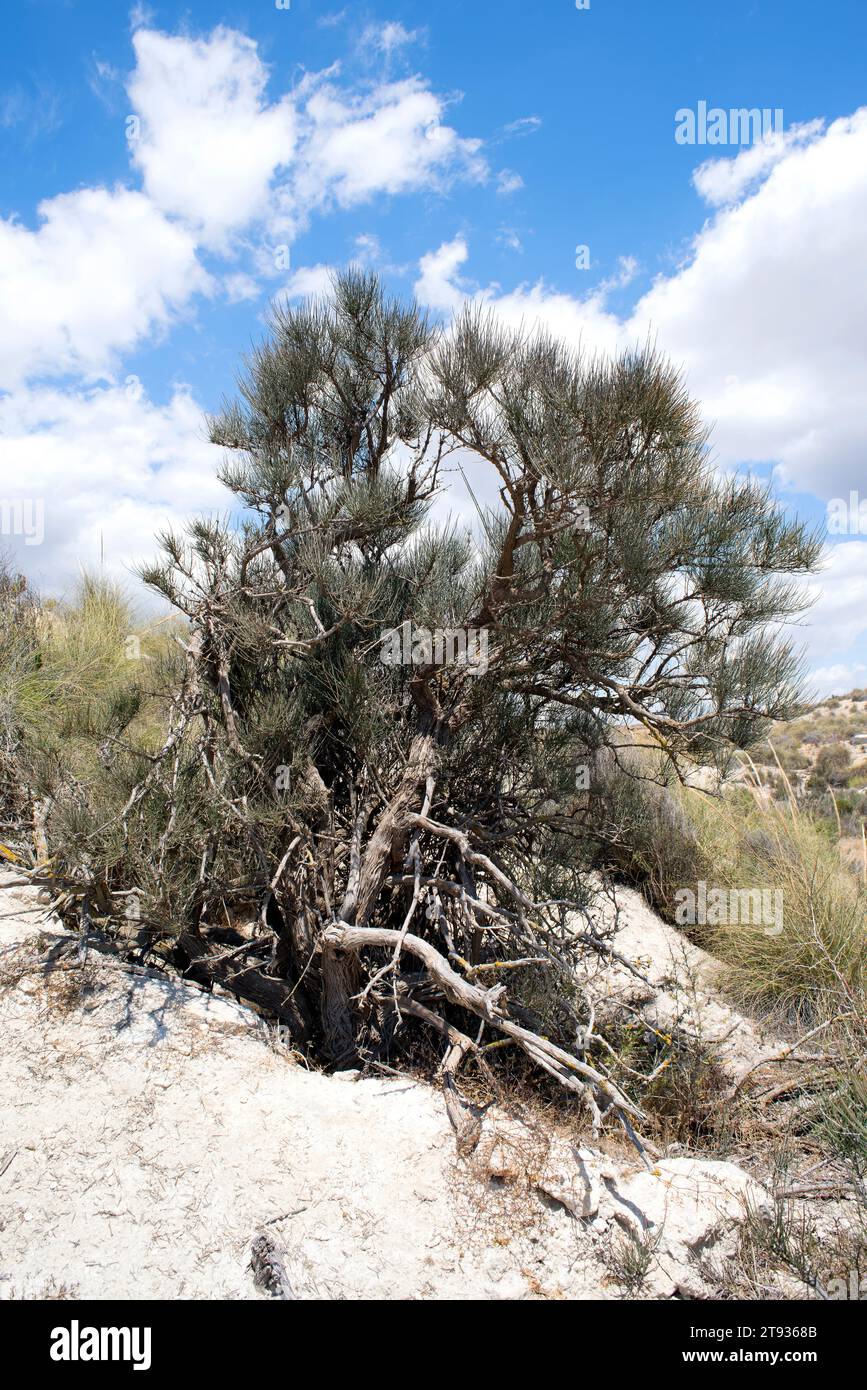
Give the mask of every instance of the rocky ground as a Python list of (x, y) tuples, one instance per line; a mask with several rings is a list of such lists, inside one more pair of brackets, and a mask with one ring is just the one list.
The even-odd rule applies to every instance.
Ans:
[[(625, 1150), (595, 1147), (488, 1109), (474, 1155), (459, 1159), (440, 1093), (403, 1077), (326, 1076), (306, 1070), (255, 1015), (228, 999), (89, 950), (86, 956), (12, 871), (0, 876), (0, 1113), (0, 1297), (443, 1299), (621, 1298), (639, 1286), (645, 1298), (720, 1296), (708, 1269), (725, 1269), (746, 1211), (769, 1210), (769, 1193), (738, 1163), (661, 1153), (650, 1171)], [(617, 963), (592, 978), (600, 1002), (626, 990), (654, 1026), (681, 1016), (688, 982), (695, 1022), (714, 1032), (734, 1084), (762, 1055), (769, 1041), (712, 996), (712, 964), (654, 917), (639, 899), (630, 897), (616, 940), (619, 953), (637, 963), (645, 983)]]
[(598, 911), (603, 926), (613, 931), (612, 943), (617, 952), (600, 967), (599, 958), (587, 955), (583, 974), (584, 982), (593, 997), (599, 1019), (615, 1019), (627, 1005), (650, 1027), (670, 1035), (676, 1030), (696, 1044), (711, 1051), (734, 1089), (763, 1059), (777, 1055), (787, 1043), (730, 1006), (722, 996), (719, 961), (689, 941), (683, 933), (665, 923), (635, 890), (620, 888), (617, 894), (616, 912), (608, 900), (602, 900)]

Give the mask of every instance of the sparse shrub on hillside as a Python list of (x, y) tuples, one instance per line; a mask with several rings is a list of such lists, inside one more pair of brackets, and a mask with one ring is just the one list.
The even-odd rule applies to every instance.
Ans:
[(852, 1066), (840, 1075), (838, 1084), (829, 1095), (823, 1097), (817, 1108), (814, 1132), (827, 1143), (834, 1152), (853, 1165), (863, 1184), (867, 1182), (867, 1077), (864, 1070), (864, 1040), (862, 1038), (860, 1048), (852, 1053)]
[[(800, 1282), (803, 1288), (819, 1298), (827, 1297), (822, 1283), (826, 1259), (830, 1253), (827, 1242), (822, 1241), (813, 1221), (788, 1198), (776, 1198), (770, 1211), (749, 1207), (738, 1232), (738, 1250), (725, 1271), (719, 1269), (718, 1274), (738, 1297), (757, 1299), (777, 1298), (781, 1296), (775, 1289), (774, 1275), (781, 1273)], [(840, 1243), (848, 1261), (854, 1244), (848, 1235)]]
[(626, 744), (615, 753), (604, 749), (597, 757), (591, 782), (588, 832), (597, 844), (596, 863), (641, 890), (652, 905), (666, 917), (674, 916), (675, 894), (683, 884), (706, 876), (708, 865), (698, 835), (679, 794), (677, 776), (661, 752), (645, 746)]
[(807, 784), (811, 789), (830, 785), (836, 787), (845, 786), (848, 778), (852, 757), (851, 751), (845, 744), (837, 742), (823, 747), (819, 751)]

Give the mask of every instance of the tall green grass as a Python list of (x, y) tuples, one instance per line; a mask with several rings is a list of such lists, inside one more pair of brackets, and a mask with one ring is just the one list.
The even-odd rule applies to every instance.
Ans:
[[(736, 922), (723, 926), (700, 925), (692, 930), (725, 967), (726, 982), (733, 997), (744, 1007), (807, 1028), (821, 1023), (848, 1028), (853, 1019), (867, 1019), (867, 897), (863, 877), (843, 862), (835, 827), (813, 817), (798, 801), (781, 765), (776, 772), (787, 795), (776, 801), (755, 773), (752, 785), (730, 785), (714, 796), (668, 779), (666, 786), (628, 776), (622, 768), (608, 769), (599, 789), (606, 811), (619, 833), (619, 855), (611, 861), (616, 872), (640, 886), (659, 913), (673, 922), (679, 889), (696, 891), (699, 881), (722, 891), (758, 889), (782, 893), (782, 932), (770, 935), (765, 924)], [(657, 752), (636, 746), (632, 751), (633, 771), (659, 777)]]
[(164, 667), (171, 663), (172, 633), (162, 621), (142, 624), (121, 587), (107, 579), (84, 574), (68, 599), (40, 603), (21, 578), (0, 568), (0, 766), (6, 810), (39, 796), (51, 796), (68, 784), (97, 781), (115, 743), (132, 740), (148, 751), (163, 739), (164, 705), (157, 692), (164, 684)]
[(20, 710), (20, 693), (38, 667), (39, 655), (39, 607), (22, 576), (18, 575), (0, 559), (0, 813), (4, 821), (19, 814), (26, 800), (21, 784), (18, 762), (22, 733), (22, 722)]
[(39, 659), (25, 677), (18, 680), (15, 698), (18, 716), (27, 737), (42, 745), (97, 731), (104, 722), (107, 711), (120, 692), (134, 684), (135, 669), (127, 653), (127, 639), (134, 634), (131, 607), (116, 585), (85, 575), (69, 602), (43, 607), (39, 617)]
[(732, 923), (703, 929), (705, 944), (725, 963), (730, 991), (748, 1008), (774, 1013), (804, 1027), (867, 1016), (867, 895), (858, 877), (843, 865), (837, 843), (791, 798), (782, 804), (738, 788), (717, 801), (687, 790), (680, 793), (694, 828), (707, 881), (722, 889), (763, 888), (782, 893), (782, 932), (773, 935), (761, 924)]

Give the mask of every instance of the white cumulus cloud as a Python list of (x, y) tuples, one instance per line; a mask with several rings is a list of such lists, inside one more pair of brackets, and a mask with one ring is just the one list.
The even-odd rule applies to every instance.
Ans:
[[(867, 449), (864, 384), (867, 374), (867, 277), (864, 272), (864, 228), (867, 224), (867, 107), (785, 146), (761, 186), (715, 214), (695, 237), (683, 264), (671, 274), (659, 276), (630, 313), (619, 317), (607, 304), (608, 291), (635, 269), (630, 259), (621, 260), (621, 274), (586, 296), (563, 293), (542, 281), (505, 291), (493, 286), (480, 293), (514, 324), (543, 325), (575, 343), (607, 352), (653, 339), (687, 374), (689, 385), (713, 427), (716, 452), (724, 467), (746, 462), (775, 464), (779, 481), (828, 499), (858, 486)], [(453, 310), (468, 293), (453, 276), (467, 255), (451, 266), (445, 247), (426, 255), (416, 292), (435, 308)]]
[(7, 388), (36, 373), (93, 375), (108, 369), (116, 353), (134, 348), (142, 339), (166, 328), (196, 293), (208, 292), (211, 282), (197, 260), (195, 243), (188, 231), (167, 219), (143, 194), (129, 190), (93, 188), (57, 196), (39, 205), (39, 227), (34, 231), (13, 220), (0, 220), (0, 387)]
[(27, 573), (49, 592), (63, 590), (82, 565), (95, 566), (103, 549), (107, 572), (132, 586), (131, 566), (157, 554), (156, 532), (203, 511), (227, 512), (232, 500), (214, 475), (220, 452), (208, 442), (201, 408), (188, 390), (178, 387), (166, 405), (154, 405), (133, 376), (124, 384), (75, 391), (42, 387), (23, 389), (0, 400), (0, 472), (4, 501), (27, 500), (39, 502), (44, 518), (44, 537), (40, 545), (27, 545), (25, 536), (3, 536), (3, 547), (11, 550)]
[(736, 156), (711, 159), (700, 165), (693, 175), (693, 183), (702, 198), (712, 206), (720, 206), (736, 202), (773, 168), (793, 146), (806, 143), (822, 131), (825, 122), (818, 120), (797, 125), (785, 130), (767, 132), (756, 144), (740, 151)]
[(302, 205), (331, 199), (344, 208), (363, 203), (380, 194), (394, 195), (424, 188), (443, 190), (457, 177), (483, 181), (488, 171), (481, 153), (481, 141), (462, 137), (444, 121), (446, 100), (430, 90), (420, 78), (414, 77), (397, 82), (382, 84), (363, 94), (346, 93), (327, 82), (314, 91), (305, 105), (305, 139), (295, 194)]
[(127, 88), (141, 130), (130, 142), (133, 162), (142, 172), (145, 190), (158, 206), (193, 225), (206, 243), (221, 246), (227, 235), (266, 213), (273, 177), (291, 162), (296, 144), (296, 112), (289, 96), (269, 105), (265, 93), (269, 73), (252, 39), (220, 25), (207, 39), (194, 39), (142, 29), (133, 36), (136, 64)]
[(458, 272), (469, 256), (469, 249), (465, 238), (459, 236), (452, 241), (441, 245), (438, 249), (423, 256), (420, 262), (420, 274), (414, 286), (414, 294), (419, 301), (431, 308), (447, 313), (456, 312), (468, 296), (459, 281)]

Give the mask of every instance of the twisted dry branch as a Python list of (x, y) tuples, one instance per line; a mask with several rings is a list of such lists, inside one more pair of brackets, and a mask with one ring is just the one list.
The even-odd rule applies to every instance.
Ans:
[(576, 1058), (547, 1039), (524, 1028), (506, 1016), (498, 1006), (496, 994), (468, 982), (455, 972), (444, 957), (434, 946), (417, 936), (408, 933), (402, 936), (398, 930), (374, 927), (357, 927), (337, 920), (326, 928), (320, 941), (324, 952), (357, 954), (368, 947), (394, 948), (399, 945), (423, 963), (429, 975), (451, 1002), (471, 1012), (520, 1045), (529, 1056), (569, 1089), (583, 1092), (588, 1083), (621, 1113), (641, 1121), (645, 1116), (609, 1080), (592, 1067)]

